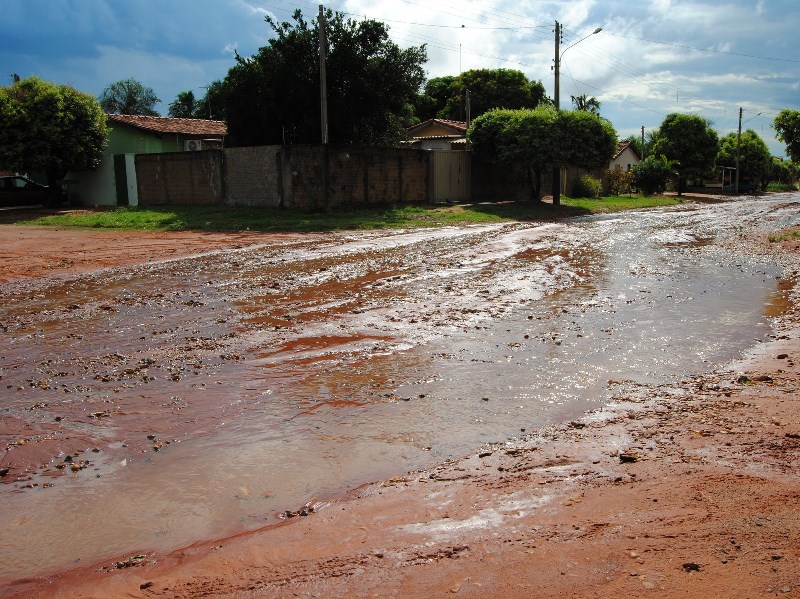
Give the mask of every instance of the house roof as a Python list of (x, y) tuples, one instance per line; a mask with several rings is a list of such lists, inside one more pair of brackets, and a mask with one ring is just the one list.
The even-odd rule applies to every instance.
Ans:
[(641, 160), (641, 156), (635, 146), (629, 140), (625, 140), (618, 143), (617, 151), (612, 158), (614, 159), (618, 158), (626, 149), (630, 148), (633, 153)]
[(438, 119), (434, 118), (422, 122), (407, 128), (407, 132), (410, 137), (418, 137), (417, 133), (421, 132), (428, 128), (437, 127), (452, 131), (453, 134), (462, 136), (466, 134), (467, 128), (466, 122), (443, 119)]
[(179, 134), (198, 137), (207, 136), (221, 137), (226, 135), (227, 129), (225, 122), (200, 119), (176, 118), (113, 114), (107, 114), (108, 121), (111, 126), (115, 124), (123, 124), (155, 134)]

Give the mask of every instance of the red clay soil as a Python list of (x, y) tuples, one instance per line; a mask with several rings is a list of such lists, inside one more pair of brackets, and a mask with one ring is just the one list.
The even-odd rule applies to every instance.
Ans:
[(68, 275), (108, 268), (168, 260), (221, 249), (246, 247), (278, 238), (285, 239), (292, 235), (265, 234), (241, 232), (236, 233), (156, 232), (132, 232), (81, 230), (56, 230), (47, 228), (0, 225), (0, 261), (3, 265), (0, 275), (0, 284), (21, 279), (29, 279), (47, 275)]
[[(748, 360), (727, 370), (667, 387), (620, 386), (616, 404), (561, 427), (544, 430), (522, 442), (359, 489), (346, 500), (308, 506), (279, 525), (227, 539), (204, 542), (166, 555), (120, 556), (119, 561), (97, 564), (44, 580), (21, 581), (0, 594), (18, 597), (525, 597), (800, 597), (800, 369), (800, 328), (796, 310), (786, 314), (782, 331)], [(168, 245), (161, 234), (82, 233), (0, 227), (4, 278), (79, 271), (255, 242), (261, 236), (170, 234)], [(785, 248), (797, 264), (795, 248)]]

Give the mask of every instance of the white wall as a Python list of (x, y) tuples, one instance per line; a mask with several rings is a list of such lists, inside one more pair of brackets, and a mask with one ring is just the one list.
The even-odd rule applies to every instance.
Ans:
[(64, 179), (68, 181), (77, 181), (70, 186), (71, 205), (96, 206), (117, 206), (113, 155), (104, 155), (96, 169), (89, 171), (70, 171)]
[[(114, 164), (114, 156), (104, 154), (98, 167), (94, 170), (69, 172), (64, 180), (76, 182), (70, 185), (71, 205), (96, 206), (117, 206), (116, 178)], [(128, 198), (129, 205), (138, 206), (138, 193), (135, 164), (135, 154), (124, 154), (127, 178)]]

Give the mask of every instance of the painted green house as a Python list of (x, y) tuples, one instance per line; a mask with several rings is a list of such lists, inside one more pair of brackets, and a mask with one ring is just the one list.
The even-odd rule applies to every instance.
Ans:
[(221, 148), (227, 131), (226, 124), (222, 121), (195, 119), (156, 117), (130, 115), (108, 114), (109, 135), (106, 155), (176, 152), (216, 148)]
[(222, 121), (112, 114), (107, 116), (109, 130), (107, 146), (100, 164), (95, 170), (70, 173), (65, 181), (70, 185), (71, 204), (102, 206), (137, 205), (138, 199), (135, 165), (135, 154), (193, 151), (222, 148), (227, 130), (226, 124)]

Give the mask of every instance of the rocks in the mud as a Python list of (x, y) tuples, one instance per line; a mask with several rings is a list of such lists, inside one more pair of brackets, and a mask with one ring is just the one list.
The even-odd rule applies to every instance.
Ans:
[(116, 562), (114, 564), (114, 569), (123, 569), (137, 566), (142, 565), (144, 560), (147, 556), (140, 554), (130, 556), (130, 557), (122, 561)]
[(751, 385), (760, 382), (769, 383), (773, 383), (774, 381), (772, 377), (765, 375), (755, 376), (751, 378), (747, 375), (740, 375), (736, 381), (740, 384), (747, 385)]
[(687, 562), (682, 564), (682, 568), (687, 572), (698, 572), (701, 570), (701, 566), (698, 564), (694, 562)]
[(638, 462), (640, 458), (639, 455), (634, 452), (630, 451), (620, 452), (618, 456), (621, 463), (633, 463)]
[(146, 438), (150, 441), (154, 442), (152, 447), (153, 451), (159, 451), (166, 446), (171, 444), (171, 440), (159, 440), (155, 434), (148, 434)]
[(55, 465), (55, 468), (59, 470), (68, 470), (74, 473), (76, 473), (92, 465), (92, 462), (88, 460), (76, 460), (71, 454), (64, 457), (63, 461)]
[(311, 514), (315, 511), (313, 506), (307, 504), (300, 509), (296, 511), (290, 510), (286, 510), (283, 515), (286, 518), (303, 517), (307, 516)]

